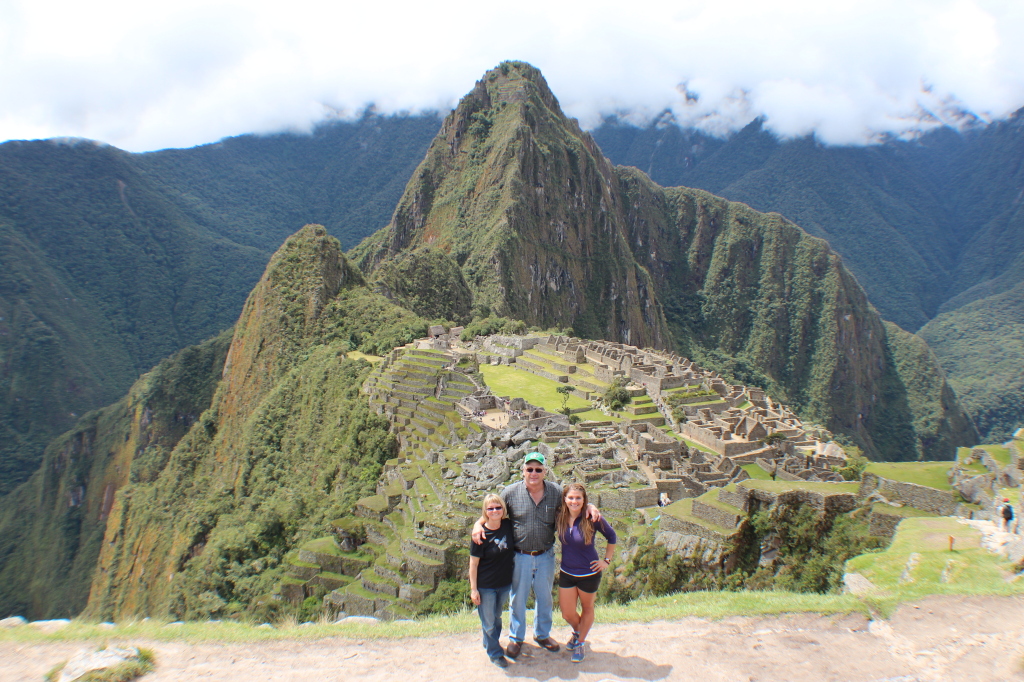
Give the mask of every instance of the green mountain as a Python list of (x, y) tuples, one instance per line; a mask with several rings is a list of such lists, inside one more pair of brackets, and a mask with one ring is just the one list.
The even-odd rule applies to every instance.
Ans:
[(0, 144), (0, 274), (0, 316), (4, 317), (0, 345), (0, 493), (6, 493), (35, 470), (48, 440), (74, 424), (78, 415), (118, 399), (140, 373), (189, 343), (195, 343), (231, 325), (246, 289), (252, 286), (250, 274), (266, 257), (257, 249), (233, 243), (192, 221), (165, 197), (160, 188), (137, 170), (126, 152), (88, 143), (29, 142)]
[[(960, 355), (961, 348), (949, 342), (949, 335), (936, 333), (930, 320), (957, 318), (957, 310), (976, 300), (1012, 290), (1024, 277), (1024, 241), (1019, 205), (1020, 161), (1024, 156), (1024, 122), (1019, 115), (1008, 121), (960, 134), (943, 128), (912, 142), (893, 141), (869, 147), (825, 147), (810, 139), (780, 141), (755, 122), (726, 140), (709, 137), (662, 119), (643, 129), (608, 121), (593, 133), (602, 148), (616, 162), (639, 167), (661, 184), (699, 187), (763, 211), (777, 211), (826, 241), (841, 255), (883, 317), (907, 329), (919, 331), (932, 347), (955, 389), (972, 393), (966, 400), (975, 423), (988, 440), (1004, 440), (1024, 419), (1015, 399), (1000, 392), (1024, 372), (1024, 365), (1008, 360), (1002, 349), (1023, 342), (1012, 318), (995, 320), (995, 328), (973, 336), (970, 361)], [(974, 320), (977, 314), (964, 309), (965, 316)], [(1005, 305), (994, 304), (993, 312), (1005, 310)], [(967, 320), (956, 323), (967, 330)]]
[(320, 226), (309, 226), (285, 241), (247, 301), (234, 331), (178, 353), (138, 380), (123, 400), (80, 418), (74, 429), (49, 444), (42, 465), (29, 480), (0, 501), (0, 611), (43, 617), (72, 615), (88, 606), (89, 613), (106, 618), (137, 613), (164, 613), (192, 617), (249, 606), (271, 591), (281, 577), (283, 556), (298, 542), (325, 534), (326, 521), (350, 514), (355, 500), (373, 492), (384, 460), (394, 455), (396, 444), (385, 419), (372, 413), (358, 389), (371, 367), (365, 360), (346, 360), (346, 351), (388, 349), (426, 335), (427, 321), (369, 291), (341, 254), (339, 243)]
[(451, 113), (407, 186), (390, 225), (356, 247), (349, 255), (377, 285), (394, 264), (427, 247), (442, 251), (461, 268), (476, 310), (524, 320), (528, 325), (571, 327), (576, 335), (679, 350), (744, 381), (760, 385), (833, 430), (848, 434), (871, 454), (889, 459), (950, 458), (955, 445), (971, 442), (975, 435), (923, 344), (914, 367), (926, 376), (903, 375), (899, 361), (906, 334), (885, 328), (857, 283), (824, 241), (816, 239), (778, 215), (765, 215), (698, 190), (659, 187), (635, 169), (611, 166), (591, 137), (565, 116), (538, 70), (524, 63), (507, 62), (487, 74)]
[(324, 125), (309, 135), (244, 136), (193, 149), (134, 154), (87, 142), (10, 142), (0, 146), (0, 496), (8, 492), (33, 473), (49, 440), (73, 426), (78, 416), (119, 399), (139, 375), (179, 349), (207, 338), (234, 324), (240, 308), (272, 252), (291, 233), (307, 222), (323, 222), (349, 246), (385, 223), (439, 122), (431, 116), (387, 118), (369, 115), (357, 122)]
[[(971, 428), (922, 340), (882, 321), (829, 245), (782, 218), (696, 190), (661, 188), (635, 169), (611, 166), (589, 136), (564, 117), (538, 71), (523, 63), (506, 63), (487, 74), (449, 117), (408, 184), (389, 225), (343, 256), (340, 242), (321, 226), (307, 226), (284, 241), (247, 298), (232, 333), (175, 354), (137, 382), (123, 400), (79, 418), (73, 429), (51, 443), (33, 476), (0, 501), (0, 607), (38, 617), (76, 612), (89, 585), (86, 614), (104, 619), (144, 613), (190, 618), (271, 612), (275, 602), (266, 597), (284, 574), (288, 551), (330, 532), (330, 521), (352, 515), (355, 501), (374, 492), (384, 461), (395, 455), (397, 443), (387, 420), (373, 412), (358, 389), (371, 370), (367, 362), (347, 358), (350, 350), (382, 354), (426, 333), (429, 317), (505, 314), (535, 325), (573, 327), (577, 333), (676, 349), (747, 383), (761, 385), (808, 417), (849, 436), (873, 453), (896, 459), (937, 458), (972, 440)], [(184, 212), (157, 193), (142, 194), (146, 180), (118, 166), (114, 196), (137, 217)], [(199, 244), (237, 244), (183, 217)], [(123, 152), (91, 146), (88, 150), (123, 162)], [(259, 253), (246, 245), (228, 253)]]
[(221, 375), (231, 335), (226, 332), (202, 344), (182, 350), (141, 377), (120, 401), (82, 416), (71, 430), (50, 442), (41, 465), (28, 480), (0, 501), (0, 612), (25, 614), (37, 618), (71, 617), (84, 610), (108, 520), (118, 491), (127, 484), (141, 485), (155, 480), (166, 464), (175, 445), (207, 409)]

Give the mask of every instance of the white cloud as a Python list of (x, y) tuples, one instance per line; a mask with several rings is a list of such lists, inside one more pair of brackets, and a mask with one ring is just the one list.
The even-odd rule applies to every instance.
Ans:
[[(90, 4), (53, 0), (16, 0), (0, 4), (0, 139), (69, 136), (94, 138), (132, 150), (192, 145), (239, 133), (309, 128), (332, 110), (355, 113), (371, 102), (384, 112), (447, 109), (488, 69), (505, 59), (524, 59), (541, 68), (566, 111), (592, 126), (602, 114), (625, 109), (647, 116), (671, 107), (679, 120), (720, 132), (764, 115), (768, 127), (782, 135), (814, 134), (827, 143), (865, 142), (882, 132), (902, 134), (920, 127), (922, 111), (944, 117), (951, 102), (984, 118), (1001, 118), (1024, 104), (1024, 3), (990, 0), (878, 0), (754, 2), (736, 0), (627, 3), (596, 2), (444, 3), (327, 3), (299, 0), (288, 3), (184, 0), (159, 4), (102, 0)], [(699, 99), (687, 101), (680, 83)]]

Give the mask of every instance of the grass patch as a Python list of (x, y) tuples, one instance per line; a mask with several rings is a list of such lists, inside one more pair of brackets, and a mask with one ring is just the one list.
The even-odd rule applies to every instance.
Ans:
[[(1013, 567), (1007, 560), (982, 548), (980, 544), (982, 533), (949, 517), (908, 518), (901, 522), (891, 545), (884, 551), (857, 556), (847, 561), (846, 570), (862, 574), (879, 588), (900, 600), (916, 599), (933, 594), (976, 595), (986, 594), (1013, 595), (1024, 593), (1024, 581), (1013, 579)], [(949, 550), (949, 536), (954, 537), (954, 550)], [(916, 563), (910, 560), (912, 553), (917, 555)]]
[[(550, 412), (558, 412), (562, 406), (562, 397), (556, 390), (562, 383), (504, 365), (481, 365), (480, 370), (486, 383), (496, 395), (524, 398), (528, 402)], [(570, 394), (566, 405), (571, 409), (589, 407), (591, 402)], [(589, 411), (578, 415), (584, 420), (598, 417), (585, 416), (597, 411)]]
[(804, 481), (794, 482), (778, 480), (774, 481), (757, 479), (751, 479), (737, 483), (749, 489), (755, 488), (775, 493), (781, 493), (792, 490), (805, 490), (823, 493), (856, 493), (860, 486), (859, 482), (835, 483)]
[[(325, 621), (309, 624), (298, 624), (293, 621), (270, 627), (232, 621), (210, 622), (188, 622), (177, 625), (151, 619), (118, 624), (113, 630), (100, 628), (99, 624), (74, 620), (65, 628), (48, 634), (28, 625), (0, 631), (0, 641), (8, 642), (103, 641), (114, 638), (144, 638), (156, 641), (217, 642), (311, 641), (328, 637), (346, 637), (371, 640), (458, 634), (479, 631), (480, 623), (475, 610), (467, 610), (450, 615), (430, 617), (411, 622), (351, 623), (334, 624)], [(638, 599), (625, 605), (599, 604), (599, 623), (647, 622), (697, 617), (719, 619), (733, 616), (793, 613), (812, 613), (835, 614), (857, 612), (867, 613), (867, 607), (859, 598), (848, 594), (829, 595), (782, 592), (742, 592), (710, 591), (685, 593)], [(555, 625), (561, 628), (566, 624), (555, 609)]]
[(365, 360), (371, 363), (375, 363), (384, 359), (380, 356), (372, 355), (358, 351), (350, 351), (346, 354), (349, 360), (350, 359), (354, 360), (359, 359)]
[(935, 462), (872, 462), (867, 466), (866, 471), (891, 480), (913, 483), (946, 491), (952, 490), (947, 478), (947, 472), (953, 467), (953, 462), (945, 461)]
[(770, 474), (756, 464), (748, 464), (740, 466), (753, 480), (771, 480)]
[(342, 553), (334, 537), (329, 536), (320, 538), (304, 543), (301, 547), (301, 549), (314, 552), (321, 554), (333, 556), (340, 556)]
[(986, 450), (990, 455), (1000, 466), (1005, 467), (1010, 465), (1012, 461), (1010, 450), (1006, 445), (998, 444), (987, 444), (985, 445), (975, 446), (977, 447)]
[[(976, 461), (969, 464), (964, 463), (974, 448), (961, 447), (957, 449), (957, 459), (961, 465), (961, 466), (970, 471), (974, 471), (980, 473), (986, 473), (987, 469), (980, 461)], [(980, 447), (984, 448), (984, 446), (975, 446)]]
[[(667, 515), (672, 516), (678, 519), (701, 525), (714, 531), (725, 537), (729, 537), (737, 533), (737, 529), (721, 526), (711, 521), (694, 516), (692, 509), (693, 498), (685, 498), (663, 508), (662, 515)], [(714, 492), (717, 496), (717, 491), (713, 490), (708, 492)]]
[(891, 516), (900, 516), (906, 518), (913, 518), (917, 517), (924, 518), (937, 518), (936, 514), (917, 509), (909, 506), (897, 507), (880, 502), (877, 502), (872, 505), (871, 511), (883, 514), (887, 514)]

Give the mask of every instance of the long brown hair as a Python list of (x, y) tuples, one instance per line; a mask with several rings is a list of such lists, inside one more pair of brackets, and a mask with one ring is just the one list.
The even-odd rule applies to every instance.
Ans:
[(577, 491), (583, 494), (583, 503), (580, 513), (581, 517), (580, 526), (586, 545), (592, 544), (595, 530), (593, 523), (587, 516), (588, 496), (585, 486), (580, 483), (569, 483), (562, 490), (562, 502), (556, 518), (556, 527), (559, 538), (564, 542), (567, 538), (571, 520), (571, 514), (566, 502), (567, 495), (572, 491)]

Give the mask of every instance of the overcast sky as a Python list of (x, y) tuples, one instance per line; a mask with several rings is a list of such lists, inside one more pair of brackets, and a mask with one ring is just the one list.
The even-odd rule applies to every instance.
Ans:
[(827, 144), (864, 143), (885, 132), (906, 134), (962, 108), (985, 120), (1003, 117), (1024, 105), (1024, 3), (1020, 0), (870, 0), (613, 2), (338, 2), (231, 0), (120, 1), (0, 0), (0, 140), (67, 136), (91, 138), (134, 151), (195, 145), (242, 133), (305, 130), (330, 115), (354, 115), (372, 103), (382, 112), (449, 110), (485, 71), (506, 59), (525, 59), (541, 69), (567, 112), (592, 127), (604, 113), (630, 110), (638, 120), (670, 107), (680, 121), (720, 133), (763, 115), (769, 128), (786, 137), (814, 133)]

